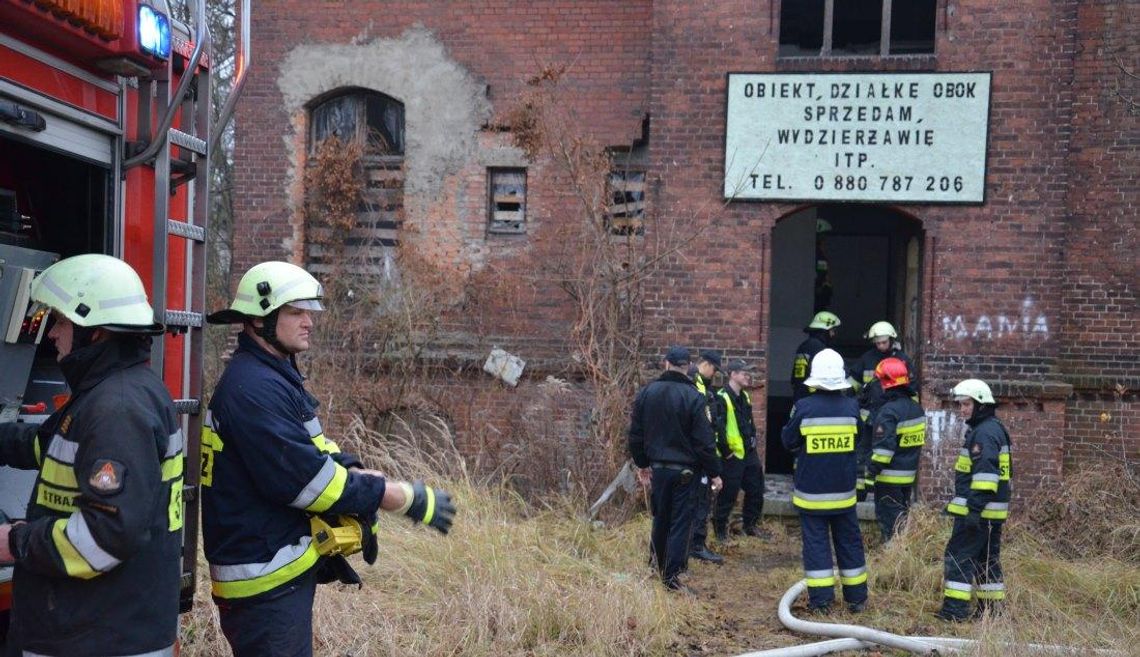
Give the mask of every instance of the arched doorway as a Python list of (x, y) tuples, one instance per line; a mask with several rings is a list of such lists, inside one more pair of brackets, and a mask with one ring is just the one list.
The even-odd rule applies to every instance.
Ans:
[(793, 354), (805, 337), (803, 330), (815, 312), (828, 309), (842, 320), (834, 346), (850, 363), (870, 347), (864, 335), (871, 324), (884, 319), (895, 325), (905, 350), (921, 368), (921, 286), (923, 230), (920, 220), (883, 205), (827, 204), (799, 209), (780, 219), (772, 230), (768, 343), (766, 469), (770, 474), (786, 474), (792, 471), (792, 456), (781, 446), (780, 431), (788, 417), (793, 402), (790, 381)]

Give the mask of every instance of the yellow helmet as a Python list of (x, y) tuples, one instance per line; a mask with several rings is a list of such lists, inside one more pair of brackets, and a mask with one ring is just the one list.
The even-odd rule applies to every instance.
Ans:
[(893, 325), (885, 321), (880, 321), (873, 324), (866, 333), (866, 338), (873, 340), (881, 337), (898, 338), (897, 333)]
[(324, 310), (321, 300), (324, 295), (323, 288), (317, 280), (301, 267), (286, 262), (270, 261), (253, 266), (245, 273), (239, 282), (233, 301), (228, 309), (215, 312), (208, 316), (207, 321), (214, 324), (225, 324), (242, 322), (251, 317), (266, 317), (283, 306), (288, 305), (308, 310), (319, 311)]
[(32, 282), (30, 296), (33, 306), (30, 314), (46, 307), (57, 311), (78, 327), (101, 327), (112, 331), (151, 334), (162, 334), (164, 326), (156, 321), (141, 279), (131, 266), (118, 258), (101, 254), (84, 254), (63, 259), (44, 270)]
[(841, 322), (837, 315), (827, 311), (821, 311), (816, 313), (807, 328), (810, 329), (831, 329), (840, 326)]

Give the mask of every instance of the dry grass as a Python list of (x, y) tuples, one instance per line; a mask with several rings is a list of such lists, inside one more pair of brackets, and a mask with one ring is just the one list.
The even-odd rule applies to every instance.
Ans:
[[(645, 560), (648, 520), (643, 516), (615, 528), (595, 527), (579, 518), (583, 504), (563, 499), (537, 510), (502, 485), (471, 479), (444, 425), (428, 422), (414, 439), (404, 427), (395, 435), (376, 434), (356, 422), (342, 443), (362, 453), (367, 463), (400, 478), (422, 477), (450, 488), (461, 510), (454, 531), (446, 538), (391, 515), (381, 518), (381, 556), (375, 566), (354, 563), (366, 583), (362, 591), (337, 585), (319, 587), (315, 612), (315, 654), (326, 656), (583, 656), (727, 655), (812, 641), (783, 630), (775, 619), (775, 600), (800, 577), (798, 526), (767, 521), (777, 538), (766, 543), (744, 538), (725, 549), (730, 562), (723, 569), (695, 563), (688, 580), (702, 595), (695, 599), (671, 595), (655, 582)], [(1005, 532), (1003, 563), (1009, 590), (1008, 615), (966, 625), (950, 625), (932, 618), (941, 601), (942, 553), (949, 534), (949, 521), (930, 508), (915, 508), (898, 538), (886, 546), (869, 548), (871, 606), (857, 618), (837, 610), (828, 621), (858, 623), (901, 634), (973, 638), (981, 641), (971, 654), (989, 657), (1037, 654), (1011, 644), (1035, 643), (1074, 646), (1074, 654), (1089, 654), (1092, 648), (1115, 649), (1126, 655), (1140, 655), (1140, 570), (1136, 563), (1099, 553), (1076, 559), (1056, 547), (1056, 537), (1023, 518), (1033, 513), (1019, 510)], [(192, 657), (228, 654), (203, 580), (195, 610), (183, 620), (183, 656)], [(1102, 536), (1085, 536), (1086, 541), (1113, 544), (1112, 553), (1135, 554), (1131, 545), (1121, 552), (1117, 528), (1105, 527)], [(1120, 479), (1107, 480), (1121, 496), (1133, 493)], [(1088, 486), (1083, 477), (1072, 485)]]

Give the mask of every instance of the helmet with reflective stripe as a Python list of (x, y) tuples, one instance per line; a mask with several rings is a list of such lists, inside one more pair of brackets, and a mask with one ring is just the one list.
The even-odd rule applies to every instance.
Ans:
[(164, 329), (163, 325), (156, 321), (141, 279), (131, 266), (116, 257), (100, 254), (84, 254), (64, 259), (50, 266), (37, 276), (31, 285), (30, 298), (33, 303), (48, 307), (60, 313), (75, 325), (88, 328), (101, 327), (112, 331), (151, 334), (160, 334)]
[(827, 311), (821, 311), (816, 313), (807, 328), (810, 329), (829, 329), (838, 327), (841, 323), (837, 315)]
[(840, 390), (850, 388), (851, 384), (847, 379), (843, 358), (833, 349), (824, 349), (815, 355), (811, 363), (810, 376), (804, 381), (804, 385), (814, 388), (821, 388), (827, 390)]
[(957, 401), (961, 401), (968, 398), (983, 404), (992, 404), (996, 403), (989, 386), (983, 381), (978, 379), (968, 379), (960, 382), (951, 391)]
[(867, 332), (866, 337), (872, 340), (882, 337), (897, 338), (897, 333), (893, 325), (885, 321), (880, 321), (873, 324)]
[(890, 357), (884, 359), (879, 362), (875, 369), (875, 374), (881, 383), (883, 390), (888, 390), (900, 386), (908, 385), (910, 382), (909, 372), (905, 362), (898, 358)]
[(267, 317), (284, 305), (288, 305), (307, 310), (324, 310), (321, 300), (324, 295), (323, 288), (315, 278), (299, 266), (284, 262), (270, 261), (253, 266), (245, 273), (239, 282), (234, 299), (229, 308), (210, 314), (207, 319), (210, 323), (219, 324), (238, 323), (254, 317)]

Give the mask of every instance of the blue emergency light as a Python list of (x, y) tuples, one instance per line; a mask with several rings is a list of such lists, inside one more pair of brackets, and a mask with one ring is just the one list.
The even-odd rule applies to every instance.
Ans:
[(138, 8), (138, 36), (140, 48), (146, 53), (165, 60), (170, 56), (171, 48), (171, 35), (169, 18), (164, 14), (145, 4), (140, 4)]

